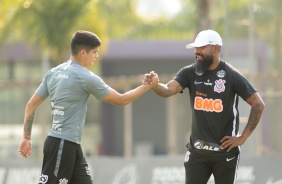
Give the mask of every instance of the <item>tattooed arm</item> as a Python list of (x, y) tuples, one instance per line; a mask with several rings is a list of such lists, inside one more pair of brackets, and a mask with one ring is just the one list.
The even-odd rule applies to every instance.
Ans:
[(31, 139), (31, 135), (32, 127), (35, 115), (35, 111), (31, 113), (24, 122), (24, 138), (29, 140)]
[(155, 87), (152, 88), (155, 93), (162, 97), (165, 97), (166, 98), (176, 94), (182, 91), (183, 91), (183, 89), (179, 83), (175, 80), (172, 80), (170, 81), (166, 84), (160, 83)]
[(41, 98), (41, 97), (35, 94), (34, 94), (29, 101), (26, 106), (24, 120), (24, 127), (23, 138), (18, 150), (22, 156), (23, 155), (25, 157), (29, 156), (31, 153), (31, 137), (32, 127), (35, 115), (36, 108), (45, 100)]
[(246, 141), (256, 127), (259, 122), (260, 119), (265, 106), (264, 102), (263, 101), (258, 93), (254, 93), (246, 100), (247, 102), (251, 107), (251, 109), (248, 121), (246, 126), (245, 127), (243, 132), (242, 135), (241, 135), (237, 137), (226, 136), (220, 141), (222, 142), (221, 149), (229, 148), (228, 149), (227, 151), (229, 151), (233, 148), (242, 145)]
[(259, 122), (261, 116), (264, 109), (265, 105), (263, 101), (258, 93), (255, 93), (252, 95), (246, 100), (249, 105), (251, 105), (251, 111), (249, 117), (248, 122), (242, 134), (242, 138), (243, 136), (245, 140), (248, 138), (256, 127)]

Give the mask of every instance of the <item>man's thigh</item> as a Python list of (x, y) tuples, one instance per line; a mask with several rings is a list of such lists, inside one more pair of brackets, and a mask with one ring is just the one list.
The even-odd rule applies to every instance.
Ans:
[(196, 154), (195, 152), (191, 152), (187, 151), (186, 154), (184, 161), (185, 173), (185, 184), (207, 184), (208, 181), (212, 173), (212, 170), (207, 161), (207, 157), (206, 159), (205, 156)]
[(91, 184), (93, 183), (92, 178), (90, 172), (90, 170), (85, 158), (82, 153), (82, 150), (80, 150), (79, 159), (77, 161), (75, 165), (73, 174), (71, 180), (70, 184)]
[(90, 175), (88, 171), (88, 166), (83, 156), (80, 145), (61, 139), (50, 137), (46, 139), (44, 147), (44, 159), (42, 169), (42, 173), (39, 180), (39, 184), (49, 184), (60, 183), (65, 184), (63, 183), (74, 184), (78, 183), (81, 184), (92, 184), (92, 180)]
[(238, 166), (239, 160), (239, 154), (235, 153), (233, 154), (227, 155), (219, 158), (215, 158), (217, 159), (215, 164), (213, 168), (213, 173), (215, 181), (216, 184), (234, 184), (236, 179), (236, 174)]

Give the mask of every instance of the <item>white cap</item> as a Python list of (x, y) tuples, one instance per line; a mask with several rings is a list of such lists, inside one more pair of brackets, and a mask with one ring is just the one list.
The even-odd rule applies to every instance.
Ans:
[(223, 45), (222, 40), (220, 36), (216, 31), (210, 30), (205, 30), (198, 33), (198, 34), (194, 42), (187, 45), (186, 44), (186, 48), (190, 49), (188, 48), (200, 47), (208, 45), (218, 45), (222, 46)]

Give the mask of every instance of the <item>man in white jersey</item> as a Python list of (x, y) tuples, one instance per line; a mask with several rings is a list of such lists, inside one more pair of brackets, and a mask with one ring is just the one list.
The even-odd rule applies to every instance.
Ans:
[[(174, 78), (166, 84), (159, 83), (157, 86), (152, 88), (160, 97), (168, 97), (182, 92), (186, 87), (189, 91), (192, 113), (192, 129), (190, 139), (187, 145), (187, 152), (184, 160), (185, 172), (185, 184), (206, 184), (213, 173), (216, 184), (231, 184), (235, 183), (237, 166), (238, 166), (239, 156), (240, 151), (239, 146), (243, 144), (251, 134), (257, 125), (259, 121), (264, 108), (264, 103), (258, 93), (241, 73), (229, 64), (220, 59), (220, 50), (222, 45), (222, 40), (219, 34), (212, 30), (204, 30), (199, 33), (193, 43), (187, 45), (187, 48), (195, 48), (195, 63), (179, 70)], [(248, 103), (251, 107), (249, 118), (242, 135), (238, 135), (239, 125), (239, 117), (238, 104), (239, 96)], [(157, 75), (152, 73), (147, 75), (147, 79), (150, 81), (152, 76)]]
[(44, 143), (44, 155), (41, 175), (38, 184), (45, 184), (69, 183), (78, 184), (93, 184), (89, 169), (81, 148), (81, 137), (85, 121), (88, 97), (92, 94), (99, 100), (119, 106), (123, 106), (134, 101), (140, 97), (151, 88), (158, 84), (158, 78), (150, 77), (150, 81), (142, 84), (136, 88), (125, 93), (121, 94), (107, 85), (100, 77), (85, 68), (86, 67), (92, 65), (95, 60), (99, 57), (98, 53), (101, 42), (97, 35), (91, 32), (85, 31), (77, 31), (73, 36), (71, 42), (71, 58), (66, 62), (61, 64), (47, 72), (42, 82), (29, 101), (26, 106), (24, 118), (24, 126), (23, 137), (19, 147), (19, 152), (22, 156), (26, 157), (30, 156), (32, 150), (31, 139), (32, 126), (37, 108), (48, 96), (50, 98), (52, 114), (52, 127)]

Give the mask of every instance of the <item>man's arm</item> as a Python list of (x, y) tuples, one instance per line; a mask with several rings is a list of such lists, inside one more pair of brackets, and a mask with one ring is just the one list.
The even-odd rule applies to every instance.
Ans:
[(175, 80), (172, 80), (167, 83), (167, 84), (160, 83), (159, 82), (157, 86), (152, 88), (155, 93), (162, 97), (165, 97), (166, 98), (176, 94), (182, 91), (183, 91), (183, 89), (181, 85)]
[(252, 95), (246, 100), (247, 102), (251, 107), (251, 109), (247, 125), (246, 125), (244, 130), (242, 134), (242, 136), (244, 139), (245, 140), (248, 138), (256, 127), (259, 122), (260, 119), (265, 106), (264, 102), (263, 101), (258, 93), (255, 93)]
[(147, 75), (150, 75), (150, 79), (148, 81), (144, 82), (145, 78), (145, 73), (142, 83), (143, 84), (139, 86), (134, 89), (133, 89), (122, 94), (113, 89), (111, 89), (110, 93), (105, 97), (102, 99), (105, 103), (106, 102), (119, 106), (124, 106), (134, 101), (139, 98), (150, 89), (154, 86), (156, 86), (157, 85), (159, 80), (157, 74), (156, 74), (153, 72)]
[(221, 140), (222, 144), (221, 145), (221, 149), (225, 149), (228, 148), (227, 152), (228, 150), (229, 152), (232, 148), (237, 147), (243, 144), (245, 144), (244, 143), (252, 133), (256, 127), (259, 122), (260, 119), (265, 106), (265, 105), (259, 94), (257, 92), (253, 94), (245, 101), (251, 106), (251, 109), (248, 121), (246, 126), (245, 127), (243, 132), (242, 135), (241, 135), (237, 137), (226, 136)]
[(45, 100), (36, 94), (34, 94), (29, 101), (26, 106), (24, 120), (24, 135), (23, 137), (27, 139), (31, 139), (31, 135), (32, 127), (35, 115), (36, 108)]
[(18, 149), (18, 150), (22, 156), (26, 157), (30, 155), (31, 153), (31, 137), (32, 127), (35, 115), (36, 108), (45, 100), (39, 96), (35, 94), (34, 94), (29, 101), (26, 106), (24, 118), (24, 125), (23, 138)]

